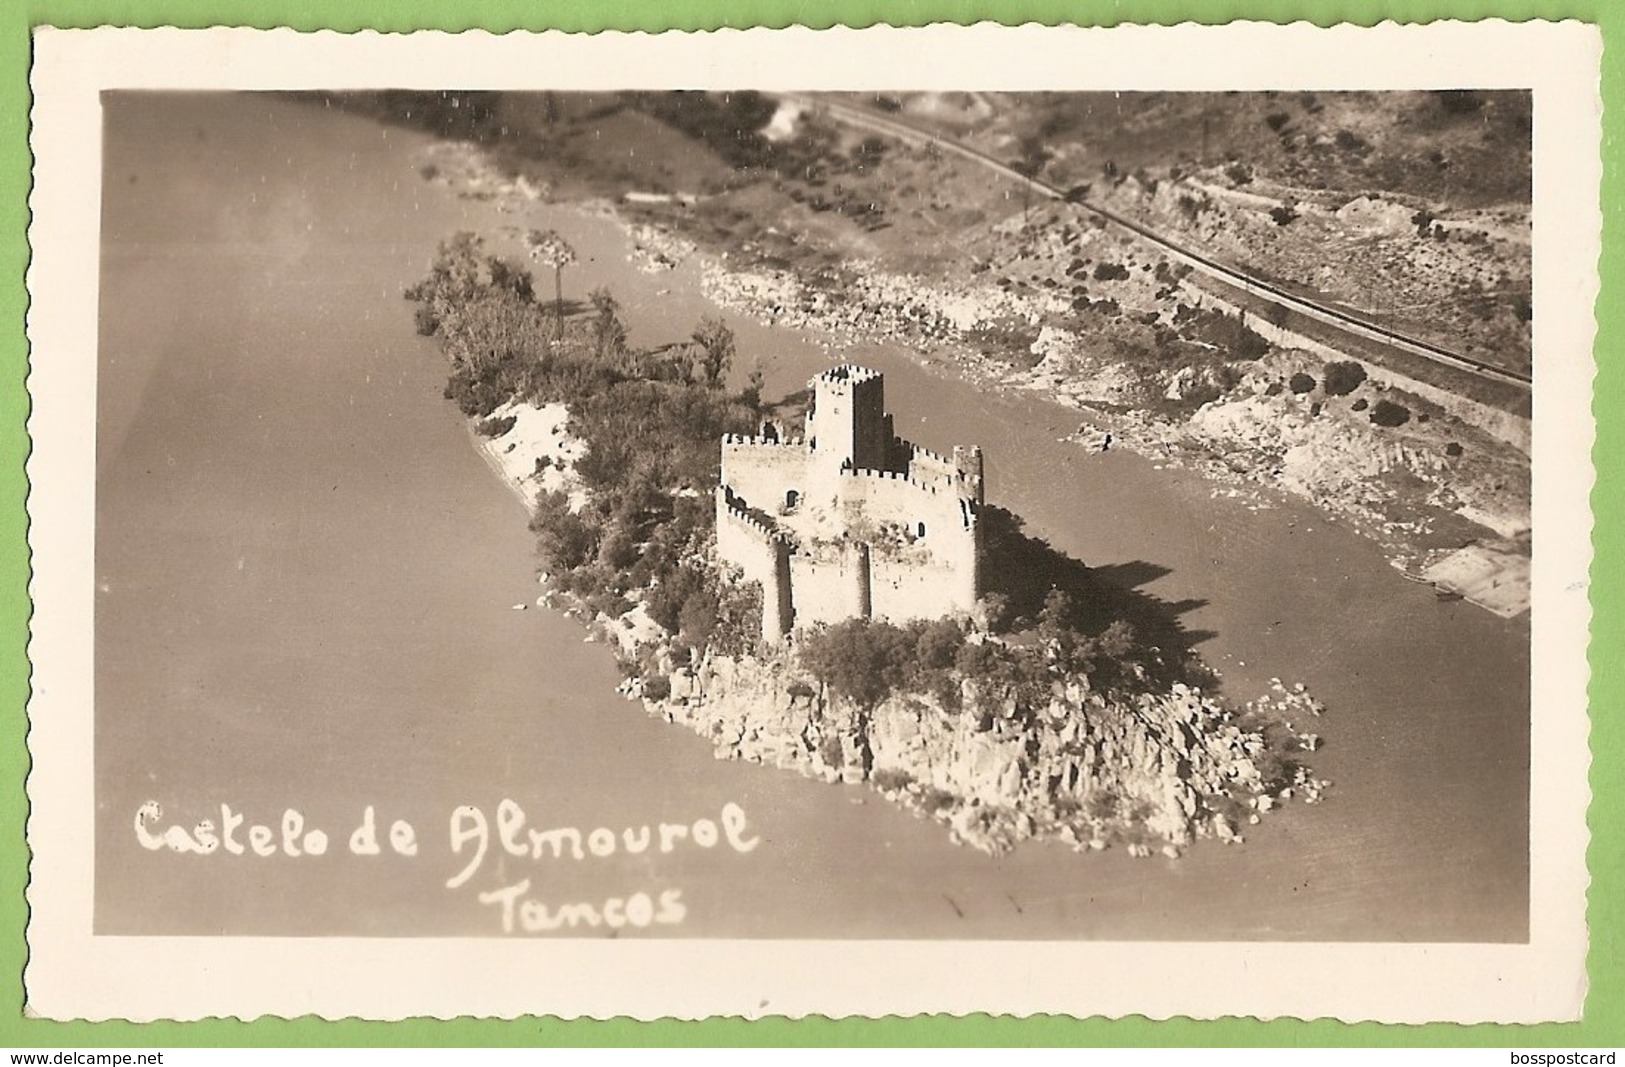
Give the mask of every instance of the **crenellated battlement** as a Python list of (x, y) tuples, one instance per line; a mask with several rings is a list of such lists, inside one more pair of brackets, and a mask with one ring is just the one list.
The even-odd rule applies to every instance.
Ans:
[(725, 446), (755, 446), (779, 448), (803, 449), (807, 446), (805, 439), (800, 437), (790, 437), (782, 439), (758, 435), (730, 433), (722, 435), (721, 443)]
[(916, 479), (907, 472), (846, 467), (841, 469), (839, 473), (841, 477), (866, 478), (898, 483), (911, 489), (934, 496), (940, 491), (937, 486)]
[(911, 462), (925, 461), (935, 463), (948, 470), (955, 469), (955, 462), (948, 457), (913, 442), (907, 441), (901, 438), (895, 438), (898, 446), (902, 449), (906, 450)]
[(749, 507), (742, 499), (736, 497), (724, 486), (719, 486), (717, 491), (718, 497), (719, 519), (725, 519), (734, 523), (767, 542), (789, 544), (791, 539), (787, 532), (778, 527), (770, 517)]
[(956, 447), (951, 457), (899, 439), (896, 444), (907, 459), (906, 466), (916, 480), (923, 481), (928, 478), (951, 487), (956, 491), (981, 501), (983, 494), (982, 456), (979, 447), (967, 449)]
[(842, 364), (823, 371), (812, 380), (814, 388), (820, 383), (838, 386), (861, 384), (883, 379), (882, 373), (873, 369), (851, 364)]

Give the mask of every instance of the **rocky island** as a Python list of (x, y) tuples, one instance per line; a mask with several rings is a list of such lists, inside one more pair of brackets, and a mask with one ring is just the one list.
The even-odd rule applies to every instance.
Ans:
[(1084, 851), (1120, 844), (1136, 855), (1175, 854), (1201, 836), (1236, 841), (1260, 813), (1295, 795), (1313, 803), (1324, 787), (1302, 762), (1318, 739), (1299, 727), (1322, 710), (1305, 691), (1284, 687), (1239, 710), (1204, 691), (1214, 679), (1194, 655), (1131, 624), (1123, 595), (1022, 529), (1019, 517), (986, 501), (979, 449), (941, 456), (896, 437), (885, 409), (883, 377), (862, 367), (836, 366), (808, 383), (801, 437), (785, 429), (798, 401), (766, 402), (755, 379), (737, 393), (726, 386), (735, 341), (721, 322), (702, 320), (688, 340), (647, 351), (629, 347), (614, 296), (601, 289), (580, 305), (565, 305), (556, 275), (567, 261), (554, 235), (532, 234), (532, 257), (554, 266), (556, 300), (538, 300), (529, 273), (464, 233), (445, 243), (429, 276), (412, 289), (420, 332), (437, 337), (450, 365), (446, 393), (472, 421), (482, 449), (531, 507), (546, 591), (540, 602), (575, 614), (616, 651), (627, 694), (654, 714), (710, 737), (721, 757), (752, 759), (833, 781), (860, 783), (947, 825), (956, 840), (996, 854), (1029, 837), (1059, 838)]

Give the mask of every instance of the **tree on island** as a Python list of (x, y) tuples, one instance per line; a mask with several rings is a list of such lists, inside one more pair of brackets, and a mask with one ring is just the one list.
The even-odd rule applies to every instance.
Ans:
[(485, 253), (483, 241), (472, 232), (463, 231), (442, 242), (430, 275), (405, 291), (406, 298), (417, 302), (416, 320), (419, 333), (425, 336), (440, 335), (444, 338), (455, 334), (468, 318), (468, 304), (499, 290), (528, 302), (534, 297), (530, 274)]
[(594, 309), (594, 339), (597, 355), (601, 360), (624, 353), (626, 349), (627, 331), (620, 317), (620, 303), (606, 287), (598, 287), (589, 294), (589, 299)]
[(531, 230), (526, 236), (525, 243), (531, 258), (555, 270), (555, 298), (557, 338), (562, 340), (563, 334), (562, 269), (576, 262), (576, 253), (566, 240), (556, 231), (550, 229), (546, 231)]
[(693, 343), (697, 347), (702, 379), (705, 384), (715, 387), (721, 386), (730, 368), (735, 352), (735, 340), (733, 332), (722, 320), (707, 315), (698, 322), (691, 336)]
[(765, 386), (765, 376), (759, 363), (751, 369), (747, 378), (747, 383), (740, 395), (741, 400), (755, 413), (759, 416), (763, 408), (762, 393)]

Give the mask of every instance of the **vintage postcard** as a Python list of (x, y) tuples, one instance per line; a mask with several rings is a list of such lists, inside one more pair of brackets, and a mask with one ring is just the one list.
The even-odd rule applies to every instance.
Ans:
[(44, 1018), (869, 1015), (923, 1012), (1524, 1022), (1578, 1018), (1585, 992), (1590, 388), (1600, 222), (1599, 36), (1578, 22), (1407, 26), (793, 30), (654, 35), (312, 34), (242, 30), (39, 30), (34, 37), (29, 506), (33, 567), (28, 1008)]

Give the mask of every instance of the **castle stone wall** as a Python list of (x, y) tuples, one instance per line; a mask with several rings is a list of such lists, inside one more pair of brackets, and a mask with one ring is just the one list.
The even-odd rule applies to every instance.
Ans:
[(982, 530), (976, 511), (977, 505), (968, 499), (962, 498), (958, 502), (964, 535), (951, 540), (945, 545), (939, 543), (936, 547), (936, 555), (955, 575), (953, 598), (957, 604), (962, 602), (973, 605), (982, 592)]
[(878, 550), (872, 553), (870, 563), (870, 582), (873, 616), (897, 623), (918, 619), (932, 619), (955, 613), (969, 613), (975, 606), (975, 584), (973, 578), (936, 554), (922, 554), (916, 551), (886, 552)]
[(957, 485), (959, 472), (951, 459), (917, 445), (908, 444), (909, 449), (908, 462), (908, 473), (915, 481), (948, 487)]
[(903, 465), (910, 477), (915, 481), (972, 498), (979, 503), (983, 500), (982, 474), (982, 460), (980, 450), (955, 448), (953, 457), (945, 456), (909, 442), (899, 440), (897, 444), (904, 452), (907, 461)]
[(905, 476), (888, 472), (846, 471), (840, 479), (843, 521), (856, 537), (861, 530), (877, 538), (871, 561), (871, 591), (873, 614), (896, 622), (971, 611), (979, 591), (978, 529), (971, 504), (957, 492), (920, 483)]
[(769, 443), (750, 438), (727, 438), (722, 445), (721, 481), (754, 508), (771, 515), (781, 513), (784, 508), (787, 492), (793, 490), (804, 497), (808, 490), (808, 472), (809, 452), (804, 445), (797, 443)]
[(856, 617), (868, 617), (872, 608), (870, 597), (869, 555), (866, 547), (852, 541), (813, 546), (790, 556), (791, 586), (793, 592), (794, 624), (797, 628), (822, 623), (833, 623)]
[(960, 495), (950, 490), (920, 483), (896, 473), (858, 470), (842, 472), (838, 485), (842, 516), (849, 529), (861, 526), (865, 522), (898, 524), (916, 533), (919, 524), (924, 523), (926, 528), (925, 541), (931, 543), (940, 538), (968, 532)]

